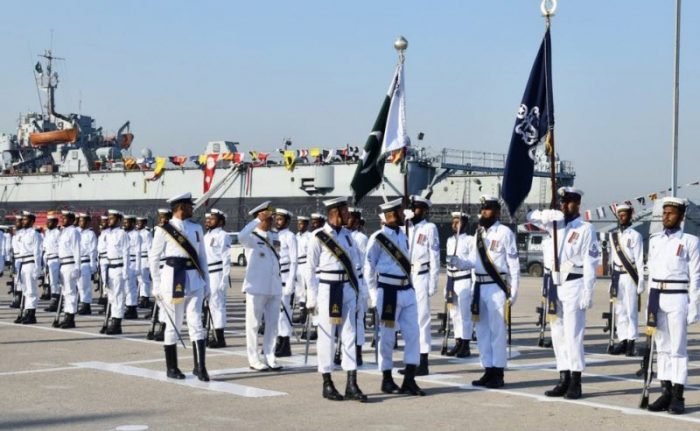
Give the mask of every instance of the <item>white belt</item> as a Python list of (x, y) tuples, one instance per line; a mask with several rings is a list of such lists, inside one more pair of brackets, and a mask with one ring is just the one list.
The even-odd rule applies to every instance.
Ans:
[(325, 283), (348, 282), (349, 280), (348, 276), (346, 274), (324, 273), (323, 274), (319, 274), (319, 282), (321, 283)]
[(689, 286), (689, 282), (682, 280), (664, 280), (652, 279), (652, 284), (651, 288), (657, 289), (662, 291), (667, 290), (688, 290)]
[(455, 270), (447, 269), (447, 274), (449, 277), (453, 277), (453, 278), (466, 276), (471, 275), (471, 271), (467, 270)]
[(430, 265), (430, 262), (425, 262), (421, 263), (412, 263), (411, 265), (413, 269), (419, 271), (429, 269)]
[(385, 276), (380, 274), (378, 277), (378, 283), (389, 284), (387, 285), (398, 286), (405, 286), (411, 283), (409, 279), (404, 277), (400, 278), (391, 277)]

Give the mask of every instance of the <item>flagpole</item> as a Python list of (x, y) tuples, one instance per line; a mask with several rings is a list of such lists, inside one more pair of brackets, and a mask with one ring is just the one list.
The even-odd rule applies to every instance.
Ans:
[[(403, 161), (404, 179), (403, 177), (404, 194), (403, 198), (405, 207), (408, 208), (409, 204), (408, 185), (408, 175), (407, 152), (405, 147), (402, 149), (403, 153)], [(405, 51), (408, 46), (408, 42), (403, 36), (399, 36), (394, 42), (394, 47), (398, 53), (399, 59), (399, 67), (402, 68), (405, 60)], [(409, 231), (408, 223), (405, 223), (405, 232), (408, 237)]]
[(672, 144), (672, 173), (671, 196), (676, 196), (677, 184), (678, 156), (678, 126), (679, 104), (679, 82), (680, 38), (681, 12), (681, 0), (676, 0), (675, 42), (674, 51), (675, 51), (674, 66), (674, 85), (673, 102), (674, 106), (673, 117)]

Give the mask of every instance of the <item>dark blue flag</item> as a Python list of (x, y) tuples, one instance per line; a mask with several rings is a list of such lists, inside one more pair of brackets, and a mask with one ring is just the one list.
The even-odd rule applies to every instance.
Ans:
[(551, 52), (550, 33), (547, 29), (532, 68), (522, 100), (517, 113), (505, 167), (502, 194), (503, 199), (508, 206), (511, 216), (515, 213), (527, 196), (531, 188), (534, 170), (535, 152), (540, 145), (547, 144), (547, 151), (553, 151), (553, 131), (554, 123), (551, 66)]

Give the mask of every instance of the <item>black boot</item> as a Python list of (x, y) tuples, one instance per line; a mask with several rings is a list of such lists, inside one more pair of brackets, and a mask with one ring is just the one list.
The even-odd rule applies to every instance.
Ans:
[(564, 396), (567, 392), (571, 382), (571, 374), (568, 370), (566, 371), (560, 371), (560, 379), (556, 386), (551, 390), (545, 392), (546, 397), (560, 397)]
[(17, 316), (14, 320), (13, 322), (16, 324), (20, 324), (22, 322), (23, 318), (23, 312), (21, 309)]
[(138, 308), (150, 308), (151, 304), (148, 297), (144, 296), (140, 296), (142, 297), (139, 297), (138, 306)]
[(50, 291), (46, 288), (44, 288), (40, 297), (38, 298), (41, 300), (49, 300), (51, 297)]
[(348, 371), (347, 376), (347, 381), (345, 393), (345, 400), (355, 400), (363, 403), (367, 401), (367, 397), (360, 389), (357, 384), (357, 370)]
[(138, 317), (137, 306), (132, 305), (126, 307), (126, 310), (123, 317), (125, 320), (129, 320), (138, 319)]
[(627, 344), (628, 344), (627, 340), (622, 340), (609, 351), (610, 354), (615, 355), (619, 355), (625, 353), (627, 350)]
[(484, 375), (479, 379), (474, 381), (472, 381), (472, 386), (476, 386), (481, 387), (485, 386), (487, 382), (489, 382), (492, 378), (495, 369), (491, 367), (487, 367), (486, 366)]
[(165, 356), (166, 360), (166, 374), (168, 378), (181, 379), (185, 379), (185, 375), (178, 369), (177, 358), (177, 354), (176, 345), (174, 344), (172, 345), (164, 345)]
[(208, 382), (210, 379), (207, 371), (205, 365), (205, 345), (206, 341), (202, 339), (192, 342), (192, 346), (194, 358), (194, 362), (193, 375), (197, 376), (200, 381)]
[(417, 385), (415, 381), (416, 369), (416, 365), (410, 364), (406, 364), (405, 370), (404, 379), (400, 389), (400, 393), (408, 394), (415, 396), (424, 396), (425, 394), (423, 390)]
[[(22, 293), (20, 292), (15, 292), (14, 296), (13, 301), (10, 305), (10, 308), (20, 308), (21, 304)], [(51, 311), (55, 311), (55, 308), (54, 310)]]
[(492, 389), (500, 388), (504, 386), (504, 368), (495, 367), (491, 380), (485, 383), (485, 387)]
[(323, 380), (323, 384), (322, 397), (334, 401), (341, 401), (345, 398), (337, 391), (332, 381), (330, 373), (322, 373)]
[(289, 357), (292, 355), (291, 350), (290, 337), (278, 337), (279, 345), (279, 350), (275, 350), (275, 357)]
[(581, 372), (575, 371), (571, 373), (571, 381), (567, 391), (564, 396), (565, 399), (577, 399), (581, 398), (582, 394), (581, 383)]
[(108, 335), (117, 335), (122, 334), (121, 320), (123, 320), (120, 318), (110, 318), (107, 328), (105, 333)]
[(461, 349), (455, 354), (455, 357), (459, 358), (463, 358), (471, 356), (470, 347), (470, 340), (463, 340)]
[(683, 395), (684, 389), (684, 385), (680, 384), (674, 384), (672, 390), (672, 398), (669, 405), (668, 410), (669, 414), (682, 414), (685, 412), (685, 408)]
[(384, 393), (391, 394), (400, 392), (400, 387), (397, 385), (395, 383), (392, 376), (392, 370), (384, 370), (382, 372), (383, 378), (382, 376), (381, 391)]
[(48, 307), (44, 309), (44, 311), (49, 312), (56, 312), (57, 310), (60, 295), (58, 294), (52, 294), (50, 303)]
[(66, 329), (75, 328), (74, 314), (70, 313), (66, 313), (63, 320), (59, 323), (59, 327), (63, 329)]
[(636, 357), (635, 340), (628, 340), (627, 343), (626, 356), (629, 357)]
[(25, 310), (25, 313), (21, 323), (24, 324), (35, 324), (37, 323), (35, 315), (35, 309), (27, 309), (29, 310)]
[(362, 350), (362, 346), (360, 345), (356, 345), (356, 362), (357, 366), (362, 366), (363, 364)]
[(164, 332), (166, 328), (166, 324), (164, 321), (163, 323), (159, 323), (155, 326), (157, 326), (156, 331), (154, 334), (153, 339), (155, 341), (164, 341)]
[(90, 315), (91, 313), (91, 304), (83, 302), (81, 302), (78, 309), (77, 314), (80, 315)]
[(428, 353), (421, 353), (420, 356), (420, 361), (415, 373), (416, 376), (424, 376), (429, 374), (428, 361)]
[(226, 343), (224, 333), (224, 329), (214, 329), (216, 337), (211, 337), (208, 341), (208, 347), (211, 348), (221, 348), (226, 347)]
[(650, 403), (647, 409), (654, 412), (664, 411), (668, 409), (671, 403), (672, 397), (672, 385), (671, 381), (666, 380), (662, 380), (661, 383), (662, 393), (660, 397), (651, 404)]
[(455, 356), (457, 352), (459, 352), (462, 347), (463, 340), (460, 338), (456, 338), (456, 341), (454, 346), (445, 353), (445, 355), (450, 357)]

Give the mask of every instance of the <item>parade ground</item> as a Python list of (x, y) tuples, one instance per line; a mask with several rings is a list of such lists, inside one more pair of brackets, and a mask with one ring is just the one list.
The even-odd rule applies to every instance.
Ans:
[[(416, 378), (419, 385), (427, 392), (425, 397), (383, 394), (379, 389), (381, 380), (369, 340), (364, 348), (364, 364), (358, 372), (358, 384), (370, 399), (365, 405), (354, 401), (332, 402), (321, 398), (321, 376), (316, 372), (314, 342), (307, 366), (304, 362), (304, 340), (293, 339), (293, 356), (279, 360), (284, 367), (279, 373), (250, 371), (245, 353), (243, 296), (239, 290), (245, 269), (234, 266), (228, 298), (227, 349), (207, 349), (207, 367), (212, 380), (207, 384), (192, 376), (192, 351), (186, 338), (187, 349), (178, 348), (179, 367), (188, 377), (184, 380), (166, 379), (162, 344), (145, 338), (150, 322), (142, 318), (147, 310), (139, 309), (141, 320), (124, 320), (122, 336), (109, 336), (98, 334), (104, 318), (94, 312), (102, 307), (93, 304), (93, 316), (76, 316), (76, 329), (67, 330), (51, 328), (54, 314), (41, 311), (49, 302), (41, 300), (36, 325), (13, 324), (18, 310), (10, 308), (3, 276), (0, 308), (0, 430), (52, 429), (57, 430), (376, 430), (386, 431), (428, 429), (433, 430), (469, 429), (474, 430), (586, 430), (597, 429), (638, 430), (663, 429), (667, 431), (700, 429), (700, 324), (689, 327), (689, 379), (685, 394), (687, 414), (678, 416), (638, 409), (642, 380), (634, 374), (640, 367), (640, 358), (606, 355), (608, 339), (601, 314), (608, 309), (607, 279), (598, 280), (593, 309), (588, 312), (585, 339), (587, 367), (583, 375), (583, 399), (572, 401), (542, 395), (558, 381), (552, 349), (537, 347), (536, 307), (539, 303), (541, 278), (524, 277), (513, 315), (513, 344), (503, 389), (489, 390), (472, 387), (470, 382), (482, 376), (476, 343), (472, 343), (472, 357), (461, 359), (440, 356), (441, 338), (437, 313), (443, 310), (442, 287), (432, 299), (433, 317), (433, 347), (430, 357), (430, 375)], [(340, 369), (332, 374), (338, 391), (344, 392), (346, 376)], [(395, 382), (401, 384), (401, 344), (395, 355)], [(660, 393), (656, 381), (651, 396), (652, 402)], [(645, 345), (643, 336), (637, 344), (640, 352)]]

